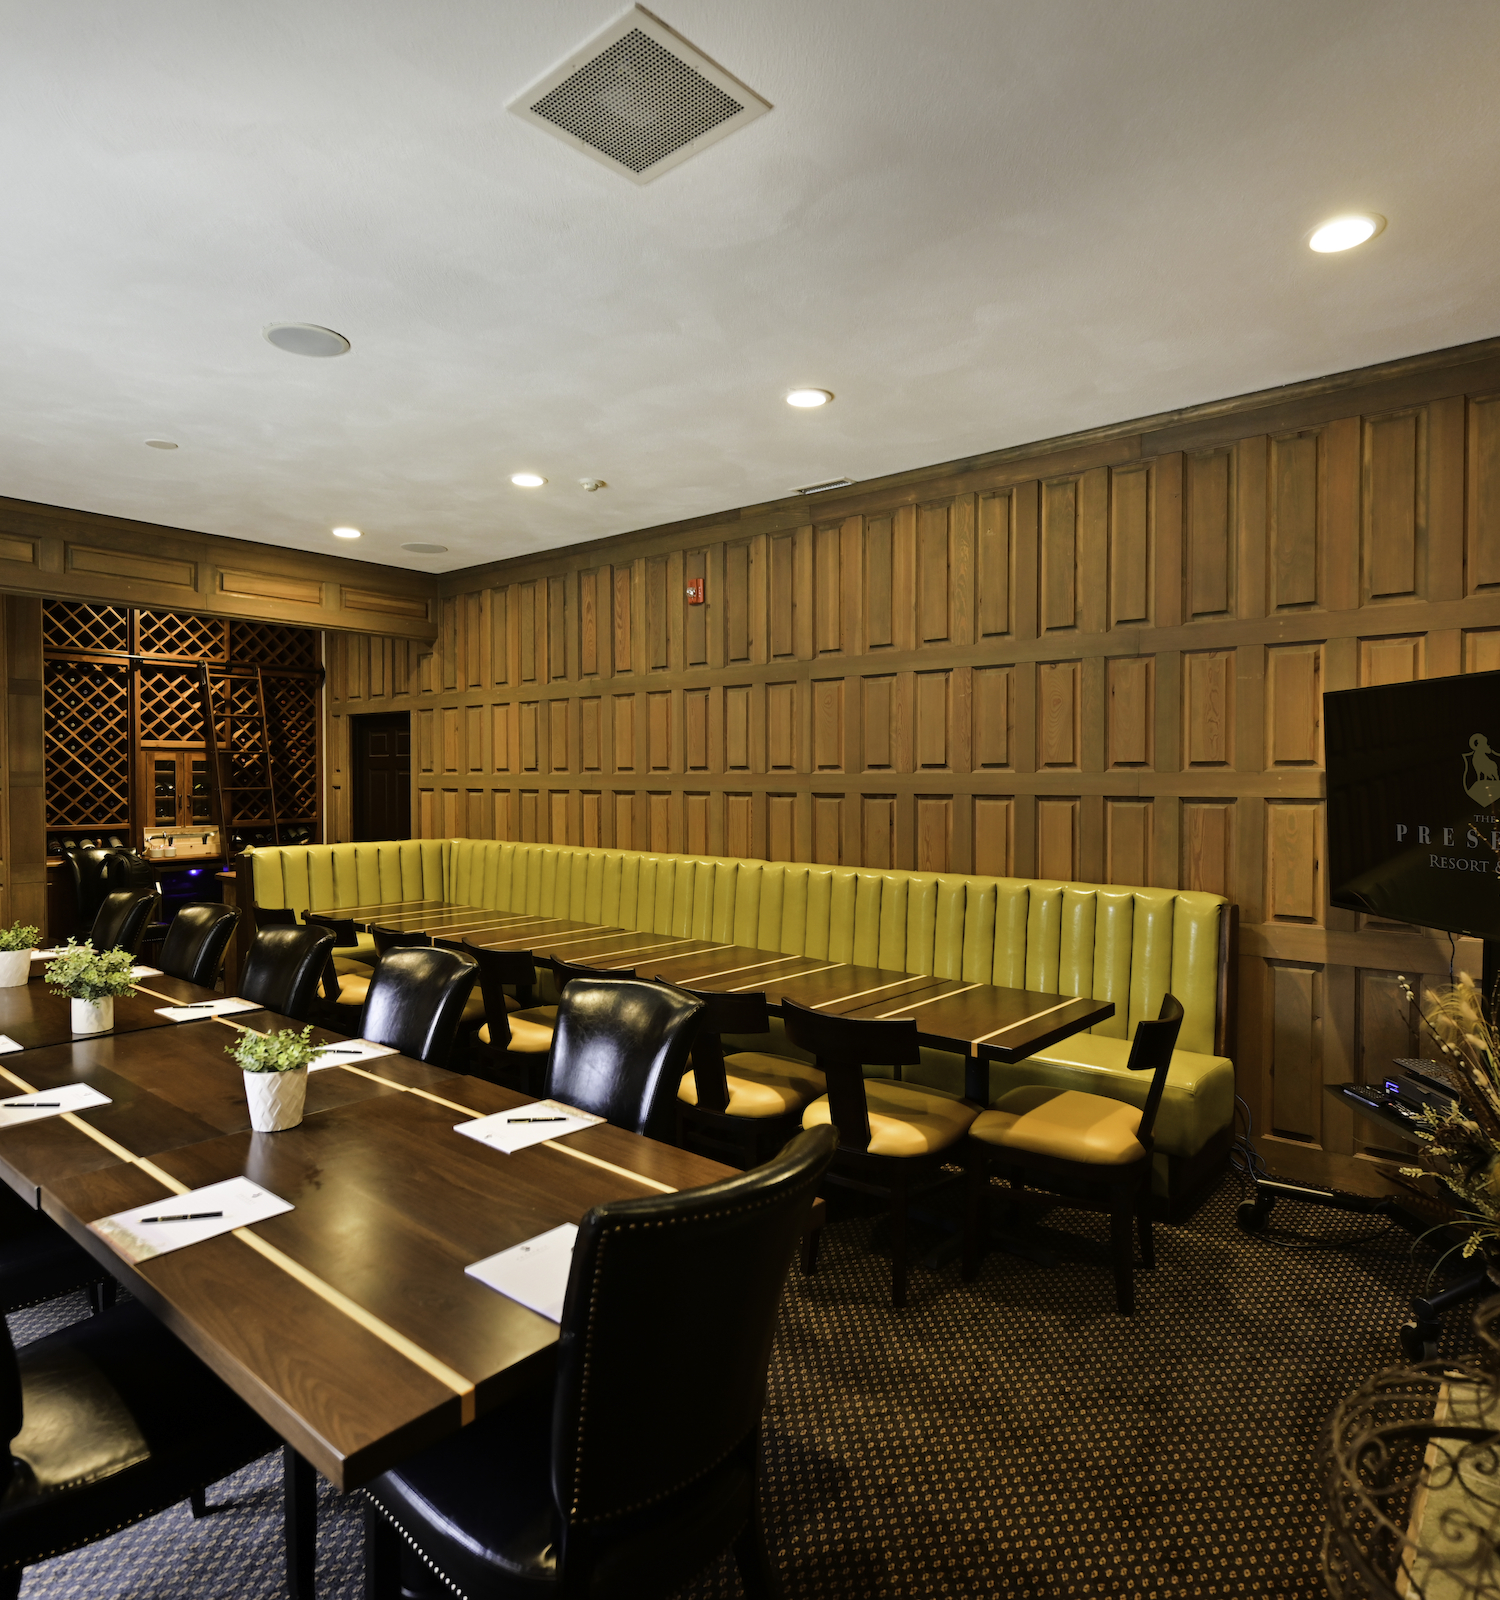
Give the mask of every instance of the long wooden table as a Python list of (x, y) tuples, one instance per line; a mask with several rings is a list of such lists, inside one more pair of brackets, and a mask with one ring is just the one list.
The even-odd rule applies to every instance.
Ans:
[[(729, 1175), (719, 1164), (603, 1125), (507, 1157), (453, 1131), (458, 1122), (525, 1103), (528, 1096), (394, 1055), (310, 1073), (308, 1114), (296, 1130), (251, 1134), (239, 1070), (224, 1050), (235, 1025), (271, 1026), (282, 1020), (263, 1012), (89, 1039), (0, 1057), (0, 1081), (21, 1093), (84, 1080), (110, 1096), (111, 1104), (0, 1131), (0, 1179), (53, 1217), (188, 1344), (306, 1459), (342, 1490), (356, 1486), (550, 1374), (558, 1326), (466, 1276), (464, 1266), (614, 1199), (669, 1192)], [(244, 1173), (296, 1207), (281, 1217), (132, 1266), (87, 1226), (100, 1216)]]
[(982, 1104), (988, 1100), (987, 1063), (1020, 1061), (1114, 1015), (1114, 1003), (774, 953), (737, 943), (684, 938), (522, 913), (504, 913), (434, 900), (340, 909), (357, 926), (377, 925), (430, 934), (437, 943), (460, 947), (465, 938), (485, 947), (531, 953), (540, 962), (557, 959), (605, 968), (623, 968), (690, 988), (764, 992), (773, 1013), (787, 1000), (828, 1013), (867, 1020), (909, 1018), (916, 1023), (921, 1045), (966, 1057), (965, 1096)]

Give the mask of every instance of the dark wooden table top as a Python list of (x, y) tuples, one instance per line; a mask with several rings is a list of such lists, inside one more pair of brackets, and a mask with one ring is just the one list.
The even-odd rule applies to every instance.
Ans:
[[(300, 1127), (275, 1134), (251, 1134), (239, 1070), (223, 1050), (233, 1031), (228, 1022), (202, 1021), (148, 1034), (104, 1036), (0, 1058), (0, 1078), (22, 1093), (82, 1080), (110, 1096), (111, 1104), (0, 1131), (0, 1178), (61, 1223), (333, 1483), (347, 1490), (550, 1374), (557, 1325), (464, 1275), (466, 1265), (583, 1214), (601, 1201), (699, 1185), (729, 1174), (715, 1162), (602, 1125), (508, 1156), (454, 1132), (455, 1123), (526, 1102), (528, 1096), (394, 1055), (310, 1073), (307, 1116)], [(297, 1208), (284, 1216), (133, 1266), (86, 1226), (102, 1215), (245, 1173)], [(273, 1026), (286, 1021), (263, 1012), (242, 1014), (242, 1025)]]
[[(73, 1033), (70, 999), (50, 993), (43, 978), (47, 962), (32, 962), (32, 977), (26, 984), (0, 989), (0, 1034), (7, 1035), (27, 1051), (64, 1044), (91, 1036)], [(216, 998), (215, 991), (161, 976), (139, 979), (137, 994), (115, 998), (113, 1034), (122, 1034), (176, 1026), (173, 1021), (158, 1014), (159, 1006)], [(0, 1064), (15, 1057), (13, 1053), (0, 1055)]]

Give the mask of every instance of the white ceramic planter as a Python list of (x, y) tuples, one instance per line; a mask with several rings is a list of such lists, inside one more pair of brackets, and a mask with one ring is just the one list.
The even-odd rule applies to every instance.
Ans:
[(257, 1132), (283, 1131), (299, 1125), (303, 1117), (308, 1070), (304, 1067), (282, 1072), (243, 1072), (252, 1129)]
[(111, 1031), (114, 1021), (114, 997), (107, 997), (96, 1002), (75, 998), (71, 999), (71, 1030), (76, 1034), (94, 1034)]
[(28, 950), (0, 951), (0, 988), (16, 987), (23, 985), (28, 981), (30, 964), (35, 952)]

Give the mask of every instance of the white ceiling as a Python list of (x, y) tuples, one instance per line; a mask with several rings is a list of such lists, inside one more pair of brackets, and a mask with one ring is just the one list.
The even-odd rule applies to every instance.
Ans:
[[(436, 571), (774, 498), (836, 475), (860, 479), (1496, 334), (1499, 4), (1486, 0), (915, 0), (657, 0), (657, 14), (773, 104), (769, 116), (641, 188), (504, 112), (504, 102), (623, 8), (609, 0), (136, 0), (0, 0), (0, 494)], [(1315, 256), (1303, 241), (1314, 224), (1348, 207), (1385, 213), (1386, 234), (1350, 255)], [(353, 340), (347, 357), (315, 361), (276, 351), (260, 331), (280, 319), (328, 324)], [(837, 391), (826, 412), (795, 413), (781, 397), (795, 383)], [(507, 482), (522, 467), (551, 480), (530, 494)], [(405, 555), (414, 539), (449, 545), (443, 558)], [(364, 528), (358, 545), (331, 540), (333, 524)]]

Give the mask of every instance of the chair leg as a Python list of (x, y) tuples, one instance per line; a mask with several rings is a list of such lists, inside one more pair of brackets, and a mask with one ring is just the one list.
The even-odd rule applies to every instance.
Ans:
[(0, 1573), (0, 1600), (16, 1600), (19, 1595), (24, 1576), (24, 1568), (18, 1567)]
[(823, 1226), (820, 1224), (816, 1227), (808, 1227), (804, 1232), (801, 1243), (800, 1265), (803, 1274), (813, 1274), (816, 1270)]
[(1151, 1270), (1156, 1267), (1151, 1206), (1152, 1199), (1149, 1172), (1137, 1194), (1136, 1209), (1136, 1221), (1141, 1263), (1144, 1269)]
[(373, 1501), (367, 1499), (364, 1512), (364, 1587), (363, 1600), (400, 1600), (402, 1542), (394, 1527), (389, 1523)]
[(1113, 1186), (1110, 1191), (1111, 1253), (1116, 1287), (1117, 1309), (1121, 1315), (1132, 1315), (1134, 1308), (1133, 1277), (1134, 1255), (1133, 1226), (1134, 1200), (1133, 1187)]
[(192, 1517), (196, 1520), (207, 1515), (206, 1490), (202, 1485), (191, 1491), (189, 1498)]
[(91, 1283), (88, 1287), (88, 1292), (92, 1314), (98, 1316), (115, 1305), (117, 1293), (117, 1285), (111, 1277)]
[(988, 1225), (988, 1161), (985, 1153), (974, 1140), (965, 1152), (964, 1159), (965, 1202), (962, 1245), (961, 1278), (971, 1280), (976, 1274), (984, 1254)]
[[(763, 1529), (758, 1507), (734, 1544), (733, 1551), (746, 1600), (773, 1600), (777, 1593), (776, 1579), (765, 1545)], [(371, 1596), (368, 1600), (382, 1600), (382, 1597)]]
[(895, 1176), (892, 1186), (890, 1215), (892, 1255), (892, 1306), (901, 1309), (906, 1303), (907, 1273), (907, 1228), (908, 1194), (907, 1176), (904, 1163), (898, 1162), (895, 1167)]
[(316, 1560), (317, 1477), (313, 1467), (289, 1445), (283, 1447), (283, 1461), (287, 1587), (290, 1600), (314, 1600), (314, 1579)]

